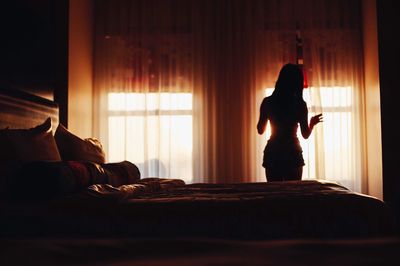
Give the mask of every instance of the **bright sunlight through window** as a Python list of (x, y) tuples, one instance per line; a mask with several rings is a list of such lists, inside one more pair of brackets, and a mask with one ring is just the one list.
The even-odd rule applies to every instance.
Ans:
[(188, 182), (192, 182), (192, 126), (193, 122), (192, 115), (192, 94), (188, 93), (108, 93), (109, 130), (109, 137), (108, 153), (110, 162), (125, 160), (131, 161), (137, 165), (143, 177), (154, 177), (179, 178)]

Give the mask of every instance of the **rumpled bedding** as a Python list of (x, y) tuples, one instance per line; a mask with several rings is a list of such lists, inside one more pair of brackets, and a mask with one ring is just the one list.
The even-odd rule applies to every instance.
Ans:
[(292, 181), (288, 182), (220, 184), (203, 183), (186, 185), (180, 180), (173, 180), (154, 178), (140, 180), (134, 184), (117, 187), (112, 187), (108, 185), (93, 185), (84, 192), (103, 200), (107, 196), (113, 199), (116, 207), (111, 211), (104, 209), (103, 214), (113, 217), (118, 217), (118, 230), (127, 234), (140, 237), (155, 236), (193, 236), (247, 239), (315, 238), (359, 237), (390, 235), (394, 229), (394, 219), (388, 207), (381, 201), (375, 198), (351, 192), (344, 187), (332, 182), (311, 180), (305, 181)]
[(89, 186), (85, 192), (96, 197), (109, 197), (127, 201), (131, 203), (137, 202), (170, 201), (233, 201), (270, 198), (303, 197), (306, 195), (317, 195), (348, 194), (351, 192), (346, 188), (334, 182), (306, 180), (306, 181), (273, 182), (269, 183), (264, 182), (252, 183), (234, 183), (224, 184), (206, 183), (186, 184), (182, 179), (150, 178), (143, 178), (134, 183), (116, 187), (109, 184), (96, 184)]
[(108, 184), (93, 184), (76, 193), (53, 198), (49, 201), (24, 203), (20, 202), (13, 205), (0, 203), (0, 212), (4, 214), (0, 222), (0, 237), (58, 237), (77, 237), (81, 238), (92, 237), (142, 238), (209, 237), (213, 238), (251, 240), (312, 238), (323, 239), (377, 237), (391, 236), (395, 229), (395, 221), (391, 210), (381, 201), (375, 198), (355, 193), (335, 183), (312, 180), (283, 182), (222, 184), (185, 184), (181, 179), (143, 178), (132, 183), (115, 186)]
[(124, 185), (117, 187), (107, 184), (95, 184), (88, 187), (86, 193), (95, 197), (107, 197), (116, 198), (122, 200), (133, 198), (145, 195), (156, 195), (161, 192), (166, 193), (173, 189), (186, 186), (184, 180), (178, 179), (154, 178), (145, 178), (135, 182), (134, 184), (130, 184)]

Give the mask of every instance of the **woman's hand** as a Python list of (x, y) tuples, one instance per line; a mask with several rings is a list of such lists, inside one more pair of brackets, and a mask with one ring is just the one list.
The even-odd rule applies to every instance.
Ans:
[(312, 128), (317, 124), (321, 122), (323, 122), (323, 120), (322, 113), (317, 115), (316, 115), (311, 118), (310, 123), (310, 127)]

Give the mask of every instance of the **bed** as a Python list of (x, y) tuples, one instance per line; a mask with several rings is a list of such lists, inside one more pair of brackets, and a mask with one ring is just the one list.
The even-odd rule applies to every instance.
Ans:
[[(56, 264), (65, 265), (86, 263), (91, 265), (136, 263), (159, 264), (205, 264), (209, 262), (225, 264), (261, 264), (268, 260), (271, 264), (308, 265), (312, 262), (324, 260), (326, 265), (339, 263), (349, 265), (364, 265), (368, 260), (375, 264), (390, 264), (400, 250), (400, 243), (396, 234), (396, 222), (390, 208), (382, 201), (376, 198), (353, 192), (333, 182), (313, 180), (288, 182), (219, 184), (203, 183), (185, 184), (183, 180), (142, 176), (133, 162), (106, 163), (93, 140), (81, 140), (63, 128), (65, 139), (52, 142), (48, 149), (61, 148), (59, 143), (72, 142), (93, 147), (88, 160), (74, 157), (74, 153), (68, 150), (58, 155), (31, 151), (44, 147), (43, 143), (38, 147), (34, 146), (28, 152), (22, 153), (24, 160), (0, 152), (0, 214), (0, 235), (3, 255), (1, 265), (37, 264), (48, 265)], [(57, 104), (25, 93), (7, 90), (0, 93), (0, 129), (10, 135), (10, 129), (28, 128), (30, 133), (47, 125), (47, 140), (57, 133), (59, 129)], [(52, 122), (50, 126), (45, 123), (49, 117)], [(22, 249), (26, 256), (18, 257)], [(10, 145), (9, 139), (1, 145)]]

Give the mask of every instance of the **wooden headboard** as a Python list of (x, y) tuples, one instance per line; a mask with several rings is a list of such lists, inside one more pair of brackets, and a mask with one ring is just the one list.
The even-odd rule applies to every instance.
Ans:
[(0, 89), (0, 130), (7, 127), (12, 128), (29, 128), (34, 127), (44, 122), (49, 117), (51, 116), (53, 132), (55, 132), (59, 122), (59, 113), (58, 104), (49, 100), (23, 91), (12, 89)]

